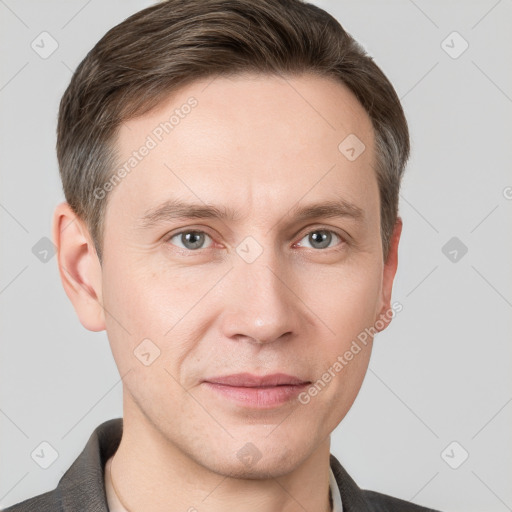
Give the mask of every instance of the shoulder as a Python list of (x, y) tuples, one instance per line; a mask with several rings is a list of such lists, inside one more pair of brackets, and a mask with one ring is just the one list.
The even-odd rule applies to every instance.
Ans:
[(330, 454), (330, 464), (339, 489), (342, 500), (343, 510), (358, 512), (440, 512), (440, 511), (425, 507), (397, 498), (371, 490), (361, 489), (351, 477), (333, 454)]
[(2, 510), (1, 512), (56, 512), (61, 510), (56, 498), (56, 490), (52, 490), (25, 500)]
[(104, 464), (116, 450), (120, 442), (123, 426), (123, 418), (115, 418), (106, 421), (98, 426), (92, 433), (83, 450), (61, 478), (56, 488), (50, 491), (32, 497), (2, 510), (1, 512), (71, 512), (76, 510), (102, 512), (108, 512), (108, 505), (106, 499), (104, 480)]
[(440, 511), (430, 508), (423, 507), (401, 499), (369, 490), (362, 490), (362, 492), (371, 512), (440, 512)]

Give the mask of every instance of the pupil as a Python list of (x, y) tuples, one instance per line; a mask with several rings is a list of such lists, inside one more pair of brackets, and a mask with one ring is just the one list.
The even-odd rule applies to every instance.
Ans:
[[(329, 246), (331, 238), (331, 234), (329, 232), (323, 231), (317, 231), (310, 234), (310, 243), (312, 243), (312, 246), (316, 248), (324, 248)], [(320, 245), (315, 247), (315, 244), (319, 244)], [(320, 234), (319, 236), (317, 235)]]
[(194, 249), (199, 247), (201, 246), (203, 242), (204, 234), (196, 232), (189, 232), (183, 235), (182, 236), (182, 241), (186, 247)]

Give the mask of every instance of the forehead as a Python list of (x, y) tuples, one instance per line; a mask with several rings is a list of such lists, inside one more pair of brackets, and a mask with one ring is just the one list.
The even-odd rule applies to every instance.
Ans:
[(309, 75), (286, 77), (262, 75), (241, 75), (200, 80), (175, 91), (151, 112), (123, 123), (118, 131), (117, 146), (120, 166), (128, 171), (111, 193), (110, 203), (122, 202), (128, 216), (137, 216), (170, 197), (229, 204), (236, 209), (252, 209), (258, 206), (261, 213), (270, 214), (277, 204), (295, 203), (302, 197), (310, 199), (342, 197), (365, 208), (376, 198), (374, 134), (371, 122), (366, 112), (346, 86), (332, 79)]

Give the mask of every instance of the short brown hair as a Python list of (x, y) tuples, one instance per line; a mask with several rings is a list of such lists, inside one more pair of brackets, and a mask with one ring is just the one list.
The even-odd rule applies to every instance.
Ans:
[(100, 261), (103, 241), (103, 222), (107, 199), (99, 200), (94, 192), (108, 180), (116, 164), (116, 133), (122, 121), (145, 113), (155, 107), (173, 91), (195, 80), (212, 76), (248, 72), (290, 75), (308, 72), (337, 79), (348, 87), (369, 114), (375, 133), (376, 155), (376, 171), (380, 195), (381, 231), (384, 258), (387, 258), (392, 232), (397, 219), (400, 182), (409, 154), (409, 136), (407, 122), (398, 97), (391, 83), (373, 60), (333, 17), (318, 7), (299, 0), (167, 0), (136, 13), (107, 32), (78, 66), (61, 100), (57, 128), (57, 154), (65, 198), (75, 212), (87, 225)]

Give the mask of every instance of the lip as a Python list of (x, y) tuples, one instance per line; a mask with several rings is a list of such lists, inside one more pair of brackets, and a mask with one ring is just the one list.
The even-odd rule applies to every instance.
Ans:
[(266, 387), (288, 385), (297, 385), (310, 383), (310, 382), (295, 376), (282, 373), (276, 373), (268, 375), (260, 376), (248, 373), (240, 373), (236, 374), (210, 378), (205, 380), (206, 382), (238, 387)]
[(302, 391), (306, 389), (310, 382), (293, 376), (281, 373), (263, 376), (259, 376), (242, 372), (241, 374), (231, 375), (209, 379), (203, 382), (206, 387), (214, 392), (219, 396), (235, 402), (241, 406), (259, 409), (267, 409), (276, 407), (284, 404), (297, 397)]

